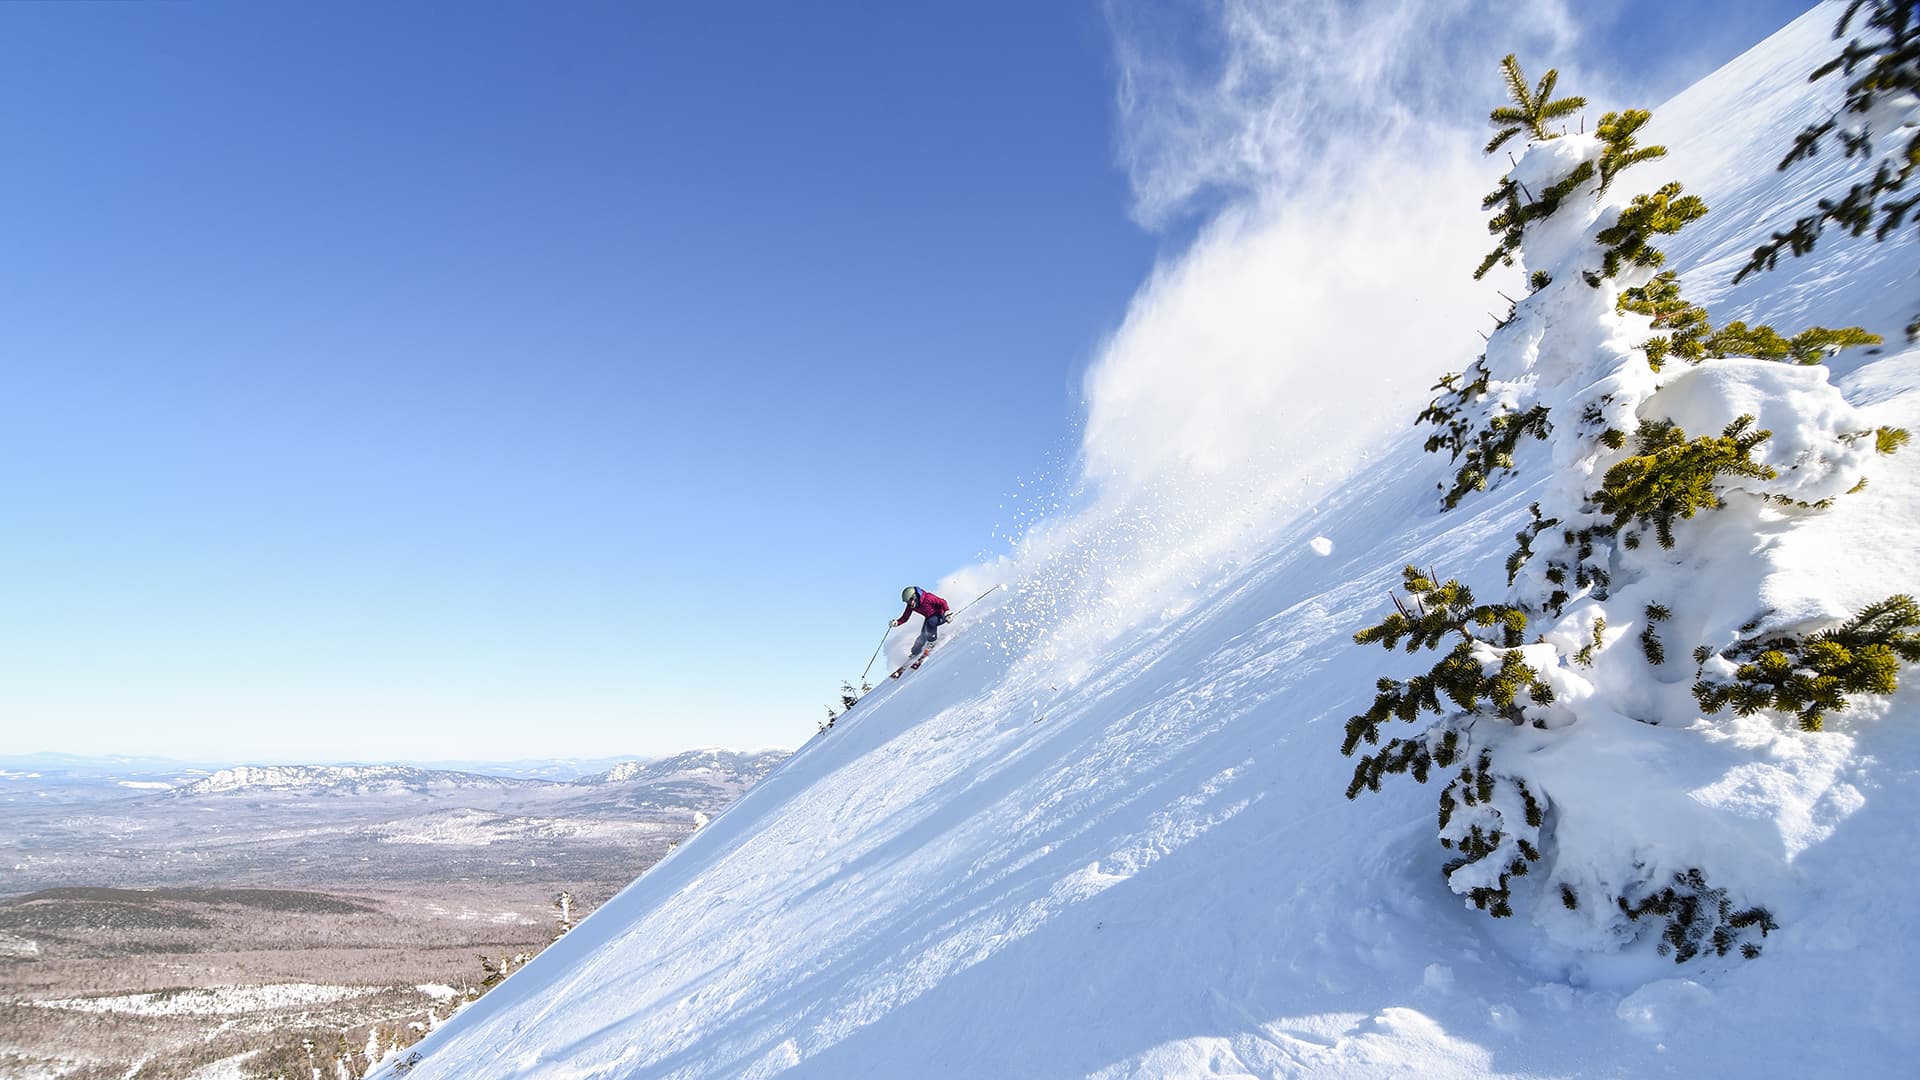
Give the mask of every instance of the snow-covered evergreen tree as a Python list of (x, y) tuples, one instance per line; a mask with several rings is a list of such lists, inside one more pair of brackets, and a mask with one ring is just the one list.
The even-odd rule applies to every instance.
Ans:
[[(1604, 115), (1590, 134), (1564, 134), (1547, 123), (1578, 110), (1581, 98), (1553, 99), (1555, 71), (1530, 88), (1512, 56), (1502, 64), (1512, 104), (1493, 111), (1491, 152), (1520, 135), (1531, 140), (1485, 203), (1498, 244), (1475, 273), (1517, 263), (1533, 291), (1514, 304), (1468, 372), (1445, 377), (1420, 421), (1435, 427), (1426, 449), (1449, 452), (1456, 466), (1442, 500), (1448, 510), (1529, 465), (1548, 474), (1507, 562), (1507, 596), (1485, 604), (1463, 583), (1408, 566), (1395, 611), (1355, 640), (1410, 652), (1452, 646), (1428, 673), (1380, 681), (1372, 708), (1349, 719), (1342, 753), (1362, 753), (1347, 796), (1377, 789), (1386, 774), (1446, 775), (1437, 816), (1449, 887), (1495, 917), (1515, 914), (1521, 878), (1545, 879), (1527, 893), (1532, 918), (1565, 944), (1600, 950), (1640, 938), (1642, 922), (1658, 924), (1657, 947), (1681, 962), (1703, 953), (1753, 955), (1773, 922), (1766, 909), (1711, 883), (1711, 866), (1652, 864), (1632, 843), (1557, 834), (1562, 781), (1587, 798), (1634, 798), (1628, 789), (1597, 795), (1552, 765), (1563, 754), (1635, 738), (1633, 724), (1689, 726), (1724, 708), (1775, 713), (1810, 730), (1858, 694), (1891, 692), (1900, 661), (1920, 661), (1920, 609), (1899, 594), (1850, 617), (1769, 608), (1778, 566), (1750, 555), (1757, 533), (1787, 530), (1865, 484), (1877, 454), (1895, 450), (1906, 433), (1871, 427), (1833, 388), (1819, 362), (1836, 349), (1880, 340), (1860, 328), (1812, 328), (1788, 337), (1767, 326), (1712, 326), (1706, 311), (1685, 301), (1656, 244), (1708, 211), (1676, 182), (1626, 195), (1616, 183), (1627, 169), (1665, 154), (1636, 140), (1651, 115), (1638, 109)], [(1412, 735), (1380, 741), (1392, 719), (1415, 724)], [(1582, 815), (1606, 817), (1606, 805), (1580, 805)]]
[[(380, 1062), (385, 1054), (387, 1048), (382, 1042), (380, 1029), (376, 1025), (369, 1028), (367, 1040), (362, 1052), (362, 1056), (369, 1071)], [(397, 1036), (394, 1041), (394, 1047), (398, 1048), (399, 1042)], [(345, 1057), (343, 1053), (342, 1058), (344, 1063)]]

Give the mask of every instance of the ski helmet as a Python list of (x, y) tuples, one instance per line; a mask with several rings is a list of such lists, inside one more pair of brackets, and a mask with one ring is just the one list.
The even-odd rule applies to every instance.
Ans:
[(916, 602), (920, 593), (920, 588), (913, 586), (908, 586), (903, 590), (901, 595), (903, 602), (910, 603)]

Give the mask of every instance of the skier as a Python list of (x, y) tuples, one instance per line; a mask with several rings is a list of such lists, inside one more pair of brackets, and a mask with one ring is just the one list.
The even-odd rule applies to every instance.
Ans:
[(891, 678), (899, 678), (909, 666), (916, 669), (931, 652), (936, 641), (938, 630), (948, 619), (949, 605), (945, 600), (916, 586), (908, 586), (901, 594), (907, 608), (899, 618), (890, 621), (889, 627), (903, 626), (916, 611), (923, 616), (923, 622), (918, 636), (909, 654), (909, 663), (892, 673)]

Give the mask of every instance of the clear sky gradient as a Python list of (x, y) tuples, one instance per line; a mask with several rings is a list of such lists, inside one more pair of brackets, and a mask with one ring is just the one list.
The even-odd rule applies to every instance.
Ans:
[[(1128, 220), (1129, 180), (1117, 163), (1114, 70), (1106, 14), (1092, 3), (2, 4), (0, 8), (0, 533), (0, 749), (291, 760), (664, 753), (694, 744), (793, 745), (807, 737), (838, 680), (856, 677), (907, 585), (996, 551), (1035, 476), (1070, 474), (1081, 374), (1156, 261), (1193, 223), (1152, 236)], [(1699, 31), (1645, 46), (1631, 30), (1649, 3), (1593, 7), (1593, 59), (1667, 94), (1756, 41), (1805, 7), (1802, 3), (1690, 4)]]

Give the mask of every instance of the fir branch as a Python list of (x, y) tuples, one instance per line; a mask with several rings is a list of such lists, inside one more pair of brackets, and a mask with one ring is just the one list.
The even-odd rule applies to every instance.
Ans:
[(1709, 886), (1702, 870), (1695, 868), (1674, 875), (1669, 885), (1649, 893), (1636, 902), (1622, 896), (1617, 899), (1618, 909), (1631, 920), (1651, 919), (1663, 924), (1658, 952), (1682, 964), (1705, 952), (1724, 957), (1737, 948), (1744, 958), (1758, 957), (1761, 948), (1745, 932), (1757, 929), (1761, 938), (1779, 927), (1768, 911), (1760, 906), (1735, 911), (1726, 889)]
[(1596, 133), (1605, 146), (1599, 169), (1601, 180), (1598, 191), (1604, 194), (1619, 173), (1636, 164), (1664, 157), (1668, 151), (1662, 146), (1636, 147), (1636, 136), (1640, 128), (1652, 118), (1648, 110), (1631, 109), (1616, 113), (1608, 112), (1596, 127)]
[(1702, 709), (1710, 714), (1731, 706), (1739, 716), (1767, 710), (1795, 714), (1803, 731), (1821, 731), (1825, 713), (1848, 709), (1850, 694), (1890, 694), (1897, 688), (1900, 663), (1920, 663), (1920, 607), (1909, 594), (1897, 594), (1869, 606), (1842, 625), (1813, 635), (1778, 635), (1742, 642), (1720, 654), (1737, 665), (1731, 679), (1704, 673), (1713, 653), (1704, 646), (1694, 654), (1701, 671), (1692, 690)]
[(1663, 605), (1655, 603), (1647, 605), (1644, 612), (1645, 622), (1640, 638), (1644, 656), (1649, 664), (1657, 667), (1663, 665), (1666, 659), (1664, 645), (1655, 628), (1655, 624), (1671, 617), (1671, 611)]
[(1649, 363), (1657, 372), (1671, 355), (1696, 363), (1706, 359), (1742, 356), (1808, 365), (1818, 363), (1845, 348), (1881, 344), (1882, 338), (1859, 327), (1831, 328), (1814, 326), (1787, 339), (1771, 326), (1751, 326), (1738, 320), (1716, 329), (1711, 324), (1705, 309), (1683, 300), (1675, 273), (1665, 270), (1643, 286), (1624, 289), (1616, 303), (1619, 311), (1646, 315), (1664, 332), (1641, 343)]
[(1586, 106), (1586, 99), (1578, 96), (1556, 99), (1552, 97), (1557, 84), (1558, 72), (1551, 68), (1531, 91), (1514, 54), (1509, 54), (1501, 62), (1502, 75), (1512, 105), (1496, 107), (1490, 114), (1489, 120), (1498, 130), (1483, 150), (1490, 155), (1515, 136), (1527, 134), (1537, 141), (1547, 141), (1557, 136), (1547, 126), (1550, 121), (1562, 118)]
[[(1687, 440), (1684, 432), (1671, 421), (1644, 421), (1637, 433), (1638, 453), (1609, 468), (1595, 500), (1602, 512), (1612, 515), (1612, 527), (1619, 529), (1631, 523), (1652, 524), (1662, 548), (1674, 547), (1673, 523), (1675, 518), (1690, 519), (1699, 509), (1717, 509), (1723, 505), (1715, 481), (1724, 474), (1771, 480), (1777, 476), (1776, 470), (1752, 461), (1751, 450), (1771, 437), (1771, 431), (1753, 430), (1754, 417), (1746, 415), (1729, 424), (1720, 435)], [(1637, 546), (1637, 537), (1631, 535), (1624, 540), (1628, 547)]]
[(1664, 254), (1652, 246), (1651, 240), (1656, 235), (1670, 235), (1677, 232), (1688, 223), (1706, 214), (1708, 208), (1698, 196), (1682, 195), (1682, 186), (1677, 182), (1670, 182), (1654, 193), (1636, 196), (1612, 226), (1598, 233), (1596, 238), (1605, 246), (1601, 276), (1613, 278), (1626, 266), (1657, 268), (1664, 262)]
[[(1827, 137), (1838, 137), (1846, 156), (1874, 157), (1876, 137), (1890, 133), (1873, 131), (1867, 122), (1883, 99), (1920, 95), (1920, 5), (1914, 0), (1853, 0), (1840, 15), (1833, 35), (1844, 36), (1863, 11), (1862, 34), (1849, 40), (1838, 54), (1814, 70), (1809, 79), (1815, 82), (1837, 73), (1844, 77), (1843, 103), (1833, 115), (1800, 131), (1778, 168), (1782, 171), (1816, 155)], [(1912, 217), (1920, 195), (1902, 196), (1920, 163), (1920, 133), (1914, 133), (1903, 146), (1886, 149), (1871, 176), (1819, 200), (1815, 212), (1800, 217), (1790, 228), (1774, 231), (1768, 241), (1758, 246), (1734, 279), (1736, 284), (1751, 274), (1775, 269), (1783, 251), (1797, 258), (1812, 251), (1829, 225), (1858, 238), (1871, 230), (1876, 241), (1884, 241), (1902, 229)], [(1910, 340), (1920, 335), (1920, 317), (1907, 327)]]

